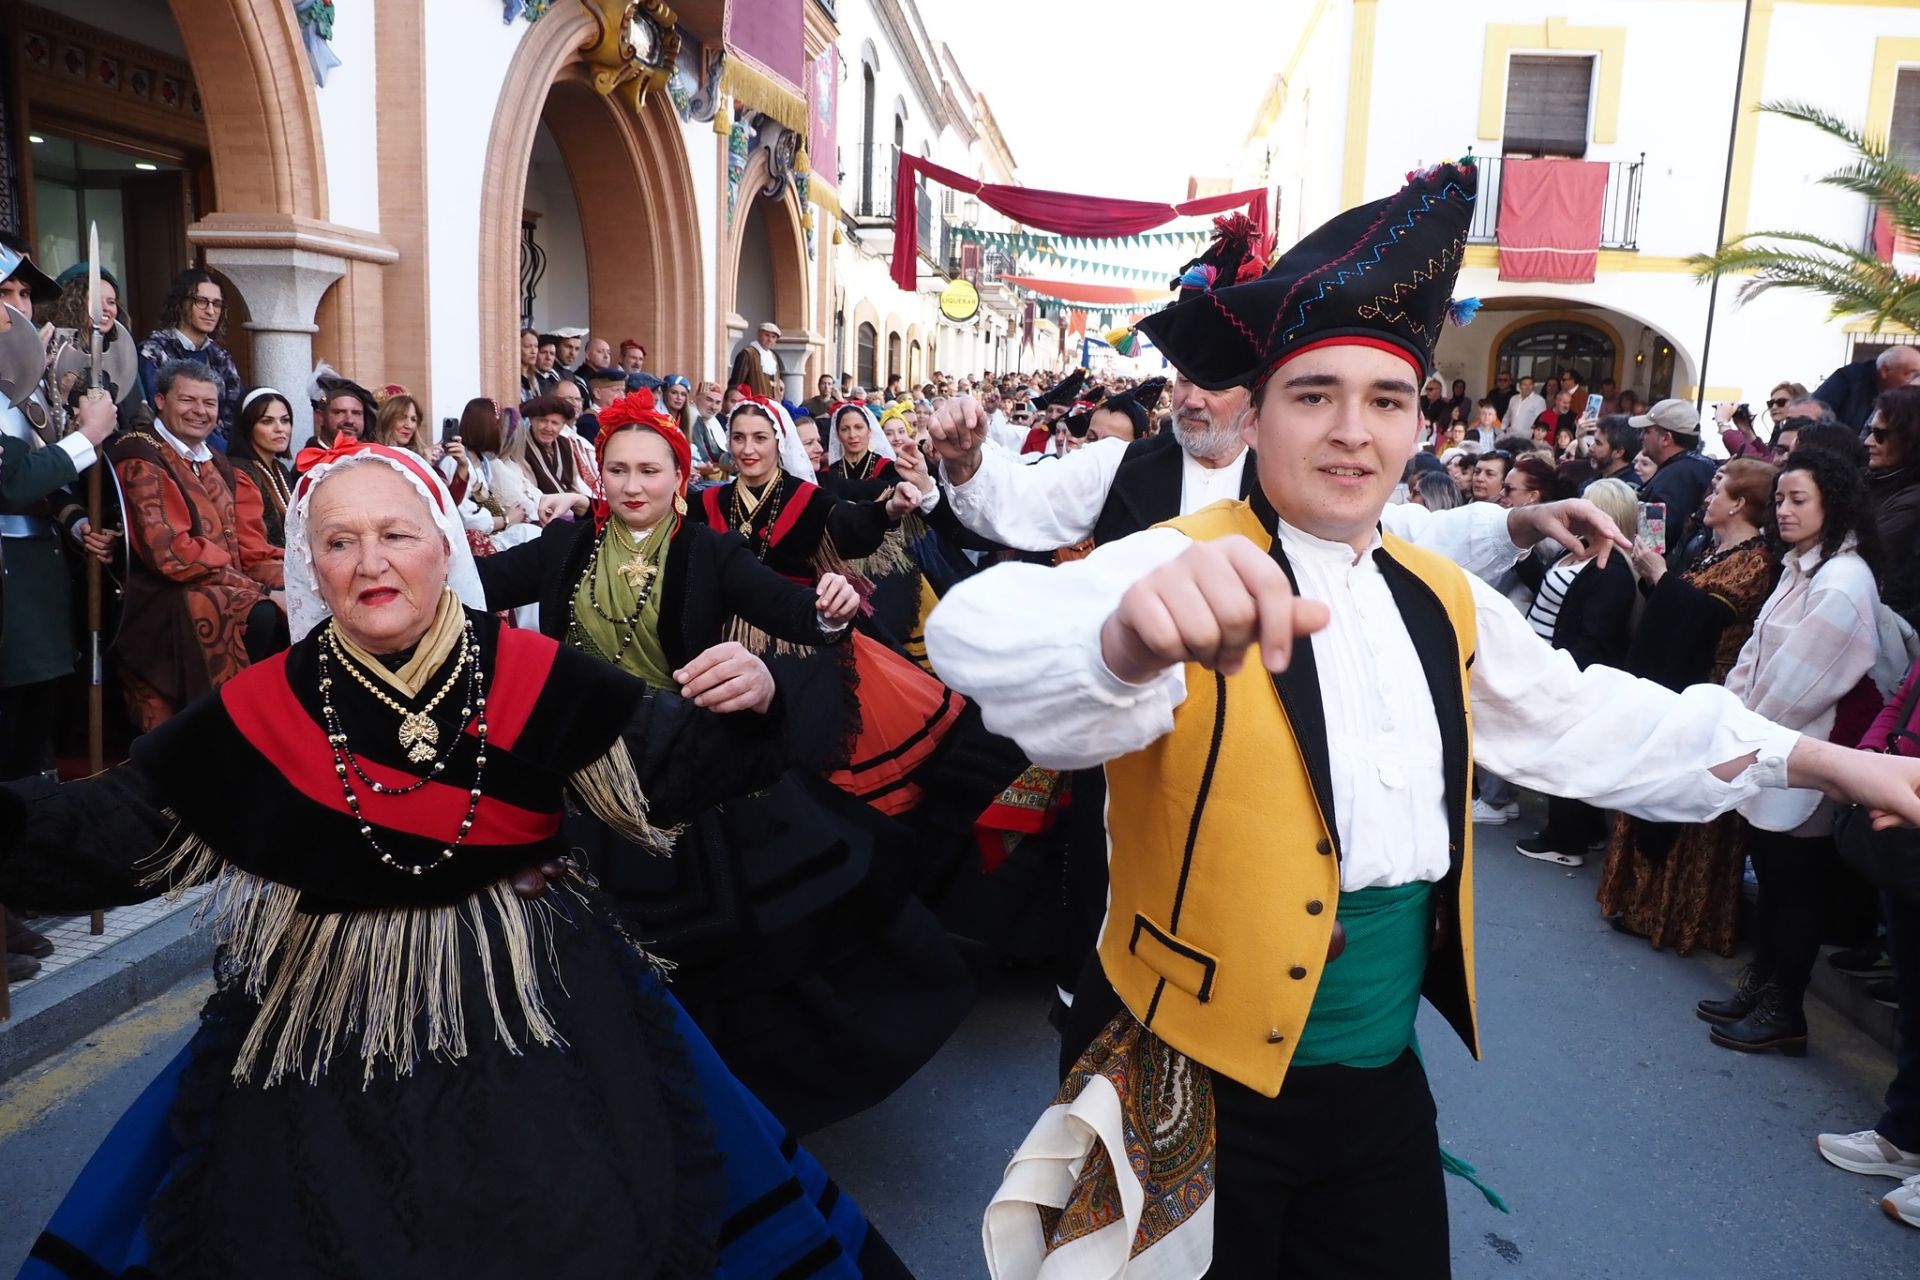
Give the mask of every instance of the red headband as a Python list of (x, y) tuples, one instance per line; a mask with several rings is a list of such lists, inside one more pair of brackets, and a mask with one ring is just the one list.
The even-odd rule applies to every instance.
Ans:
[[(613, 437), (630, 426), (653, 431), (667, 443), (673, 455), (679, 474), (679, 493), (684, 496), (691, 478), (691, 448), (688, 439), (668, 415), (660, 411), (650, 389), (640, 388), (616, 400), (600, 412), (596, 449), (597, 462), (604, 477), (606, 452)], [(596, 532), (603, 531), (610, 516), (610, 506), (604, 497), (594, 500), (592, 510)]]
[(1255, 387), (1263, 384), (1284, 364), (1311, 351), (1338, 346), (1362, 346), (1395, 356), (1406, 362), (1414, 371), (1416, 382), (1423, 382), (1429, 373), (1406, 347), (1386, 339), (1362, 335), (1329, 336), (1329, 337), (1306, 343), (1282, 355), (1256, 380)]
[(295, 456), (295, 469), (302, 474), (296, 486), (295, 502), (301, 501), (311, 489), (313, 471), (322, 466), (331, 465), (355, 456), (372, 455), (400, 465), (422, 481), (440, 512), (444, 514), (447, 510), (442, 488), (433, 482), (434, 477), (418, 456), (409, 451), (354, 439), (346, 439), (329, 448), (308, 445)]

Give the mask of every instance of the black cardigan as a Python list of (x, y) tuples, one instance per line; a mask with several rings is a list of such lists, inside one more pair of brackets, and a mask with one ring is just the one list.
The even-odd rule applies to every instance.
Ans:
[[(1575, 575), (1568, 588), (1555, 623), (1553, 646), (1568, 651), (1581, 669), (1597, 664), (1622, 667), (1631, 641), (1631, 619), (1635, 596), (1635, 581), (1627, 556), (1615, 550), (1604, 568), (1593, 565)], [(1540, 565), (1535, 557), (1528, 556), (1519, 567), (1520, 576), (1538, 591), (1548, 566), (1531, 569), (1528, 564)]]
[[(675, 533), (661, 583), (660, 637), (667, 660), (676, 668), (724, 639), (727, 624), (735, 615), (775, 639), (808, 646), (829, 643), (847, 635), (844, 629), (830, 637), (819, 628), (815, 592), (762, 565), (739, 534), (717, 532), (697, 519), (682, 519)], [(573, 596), (596, 543), (591, 519), (554, 520), (538, 539), (476, 561), (490, 610), (538, 603), (542, 632), (563, 639), (572, 615)]]

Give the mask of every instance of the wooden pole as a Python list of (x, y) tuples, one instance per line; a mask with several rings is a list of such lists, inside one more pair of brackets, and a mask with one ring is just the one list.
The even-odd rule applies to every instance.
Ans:
[[(103, 673), (102, 639), (103, 591), (102, 564), (89, 552), (86, 557), (87, 616), (90, 642), (90, 680), (88, 692), (88, 730), (89, 772), (96, 775), (104, 770)], [(109, 465), (102, 448), (93, 466), (88, 468), (86, 485), (89, 528), (96, 532), (101, 531), (103, 516), (103, 487), (102, 468)], [(90, 933), (98, 936), (104, 932), (104, 912), (97, 910), (90, 913)]]

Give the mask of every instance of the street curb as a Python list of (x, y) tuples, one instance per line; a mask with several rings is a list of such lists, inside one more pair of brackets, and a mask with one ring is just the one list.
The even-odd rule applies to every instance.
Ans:
[(0, 1082), (8, 1079), (88, 1035), (111, 1020), (171, 988), (184, 977), (210, 967), (214, 944), (209, 931), (194, 929), (195, 911), (182, 909), (53, 974), (13, 990), (13, 1018), (0, 1026)]

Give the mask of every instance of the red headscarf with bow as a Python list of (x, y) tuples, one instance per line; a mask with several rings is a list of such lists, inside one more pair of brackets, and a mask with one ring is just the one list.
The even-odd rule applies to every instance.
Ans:
[[(596, 458), (600, 471), (604, 476), (607, 450), (612, 437), (629, 427), (653, 431), (667, 443), (673, 455), (679, 475), (678, 494), (684, 498), (691, 476), (691, 446), (686, 436), (669, 415), (658, 407), (651, 390), (643, 387), (615, 400), (598, 414), (599, 430), (596, 440)], [(610, 505), (603, 496), (594, 500), (592, 512), (596, 534), (603, 532), (611, 515)]]
[(304, 492), (309, 472), (320, 466), (335, 463), (360, 454), (373, 454), (405, 467), (419, 478), (438, 506), (445, 510), (444, 482), (430, 472), (419, 456), (411, 451), (360, 440), (343, 432), (332, 447), (310, 445), (300, 450), (294, 460), (294, 469), (299, 478), (296, 489)]

